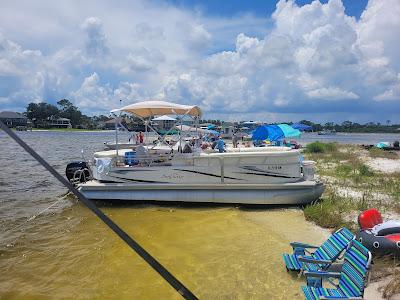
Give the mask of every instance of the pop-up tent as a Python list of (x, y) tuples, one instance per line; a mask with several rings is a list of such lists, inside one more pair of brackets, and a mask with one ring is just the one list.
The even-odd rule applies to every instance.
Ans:
[(291, 125), (292, 128), (297, 129), (301, 131), (310, 131), (312, 130), (312, 126), (307, 125), (300, 123), (296, 123)]
[(300, 137), (301, 133), (298, 129), (295, 129), (290, 126), (286, 124), (279, 124), (277, 125), (262, 125), (256, 128), (253, 132), (252, 139), (255, 140), (265, 140), (267, 139), (271, 141), (275, 141), (279, 140), (283, 138), (296, 137)]

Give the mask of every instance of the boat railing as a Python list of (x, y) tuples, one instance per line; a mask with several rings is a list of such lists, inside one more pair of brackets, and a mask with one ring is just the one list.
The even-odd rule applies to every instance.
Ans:
[(74, 172), (73, 176), (70, 180), (71, 184), (72, 184), (75, 186), (79, 185), (81, 183), (87, 182), (93, 178), (92, 171), (91, 172), (90, 168), (82, 168), (84, 169), (79, 169)]

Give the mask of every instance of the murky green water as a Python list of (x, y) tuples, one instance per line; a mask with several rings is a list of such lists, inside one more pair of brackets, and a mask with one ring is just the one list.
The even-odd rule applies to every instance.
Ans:
[[(251, 298), (276, 299), (294, 299), (299, 296), (302, 280), (288, 274), (282, 264), (281, 253), (290, 250), (288, 243), (293, 240), (320, 242), (324, 234), (305, 222), (301, 211), (290, 209), (258, 210), (246, 210), (226, 207), (218, 208), (176, 208), (142, 206), (138, 207), (108, 207), (103, 210), (153, 255), (201, 299), (247, 299)], [(120, 298), (164, 299), (179, 298), (178, 294), (106, 227), (78, 203), (58, 214), (40, 217), (35, 220), (12, 247), (3, 248), (0, 255), (0, 267), (2, 274), (0, 294), (4, 297), (44, 298)]]
[[(93, 299), (180, 299), (179, 294), (89, 211), (74, 199), (63, 198), (53, 207), (32, 221), (26, 222), (27, 218), (55, 202), (65, 190), (51, 178), (34, 162), (3, 135), (1, 139), (2, 149), (9, 149), (0, 153), (0, 162), (9, 172), (0, 176), (0, 299), (11, 299)], [(281, 254), (286, 251), (290, 251), (289, 242), (295, 240), (318, 243), (325, 238), (326, 234), (304, 220), (302, 212), (297, 209), (254, 209), (225, 206), (215, 207), (132, 205), (101, 206), (103, 211), (132, 236), (193, 292), (202, 299), (297, 299), (301, 297), (300, 288), (304, 280), (287, 273), (283, 265)], [(81, 142), (85, 141), (92, 151), (101, 146), (104, 136), (75, 135), (71, 133), (61, 137), (56, 134), (49, 135), (25, 136), (29, 143), (41, 153), (62, 172), (66, 162), (74, 158), (79, 151)]]

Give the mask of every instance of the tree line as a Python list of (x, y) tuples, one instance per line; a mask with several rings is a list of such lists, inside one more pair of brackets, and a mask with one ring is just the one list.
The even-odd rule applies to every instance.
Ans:
[[(52, 120), (59, 118), (65, 118), (69, 119), (73, 128), (83, 127), (81, 128), (93, 129), (97, 128), (98, 124), (112, 119), (111, 117), (103, 115), (90, 117), (82, 113), (78, 107), (74, 106), (72, 102), (67, 99), (61, 99), (55, 105), (44, 102), (38, 103), (29, 103), (26, 109), (25, 115), (32, 121), (34, 127), (44, 128), (48, 127)], [(394, 124), (389, 120), (383, 123), (379, 123), (369, 122), (365, 124), (361, 124), (356, 122), (347, 121), (337, 124), (330, 122), (323, 124), (315, 123), (308, 120), (301, 120), (299, 123), (311, 126), (313, 131), (332, 130), (339, 132), (353, 132), (366, 133), (371, 132), (394, 133), (399, 133), (400, 125)], [(199, 123), (211, 123), (219, 126), (223, 125), (224, 121), (216, 119), (208, 120), (202, 119)], [(138, 118), (131, 117), (131, 121), (134, 123), (142, 123)], [(291, 122), (287, 122), (287, 124), (294, 124)]]
[(67, 99), (62, 99), (56, 103), (57, 105), (50, 104), (45, 102), (37, 103), (29, 103), (26, 109), (25, 115), (32, 121), (34, 127), (43, 128), (48, 128), (51, 121), (60, 118), (65, 118), (69, 119), (73, 128), (79, 128), (79, 127), (91, 129), (96, 128), (97, 123), (101, 121), (106, 121), (112, 119), (108, 117), (103, 115), (98, 116), (90, 117), (84, 114), (75, 106)]
[(369, 122), (364, 124), (356, 123), (358, 122), (345, 121), (339, 124), (334, 123), (332, 122), (328, 122), (324, 124), (314, 123), (311, 121), (303, 120), (298, 123), (300, 123), (311, 126), (313, 131), (332, 130), (339, 132), (367, 133), (400, 133), (399, 129), (400, 125), (398, 124), (394, 124), (389, 120), (383, 123), (379, 122), (375, 123), (376, 122)]

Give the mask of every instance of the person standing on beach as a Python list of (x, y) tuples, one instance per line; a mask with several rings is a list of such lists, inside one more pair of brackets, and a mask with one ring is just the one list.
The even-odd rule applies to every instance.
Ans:
[(235, 148), (237, 148), (239, 139), (236, 133), (233, 133), (232, 141), (234, 149)]

